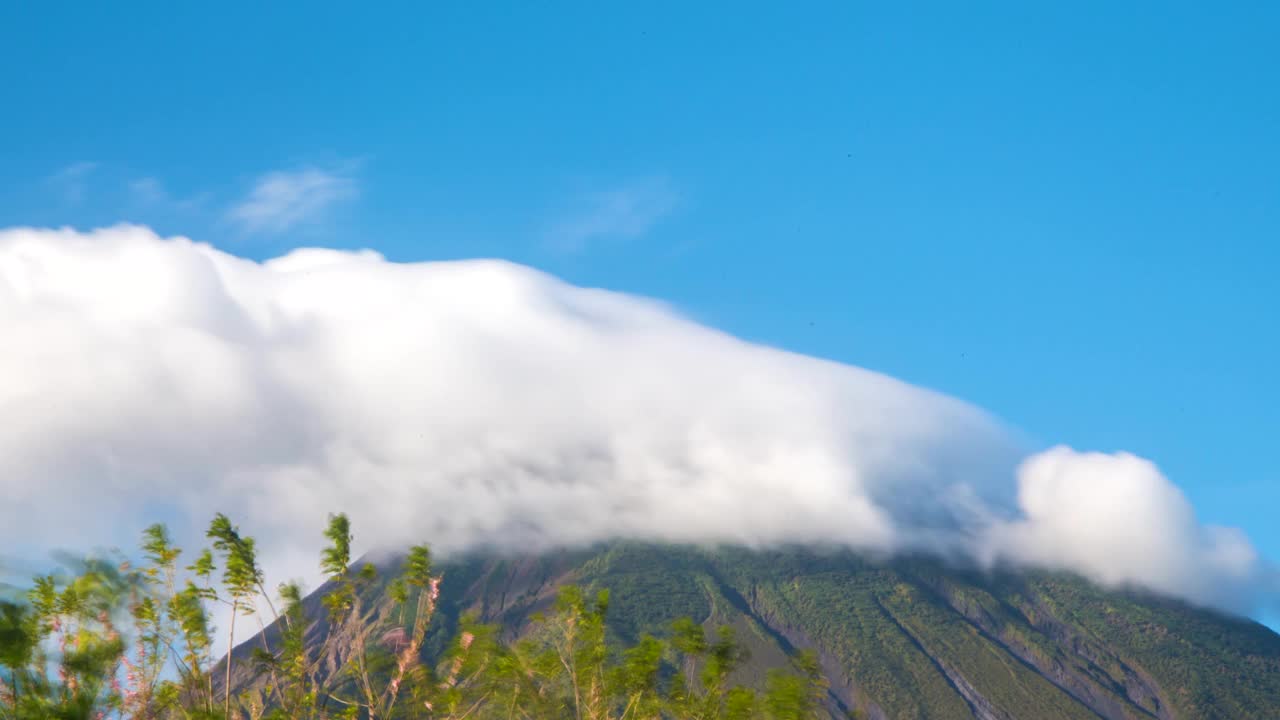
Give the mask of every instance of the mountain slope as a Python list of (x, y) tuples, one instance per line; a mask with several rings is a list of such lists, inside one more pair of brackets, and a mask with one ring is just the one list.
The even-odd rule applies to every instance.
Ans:
[(738, 674), (740, 683), (759, 684), (768, 668), (781, 666), (796, 648), (815, 649), (831, 687), (828, 710), (834, 717), (1030, 719), (1280, 719), (1280, 636), (1260, 624), (1137, 594), (1105, 591), (1075, 577), (1044, 572), (987, 574), (951, 568), (933, 559), (909, 558), (877, 562), (844, 551), (714, 549), (615, 543), (592, 549), (521, 557), (478, 557), (456, 560), (437, 569), (444, 573), (440, 609), (428, 652), (439, 652), (461, 614), (476, 613), (483, 621), (501, 624), (510, 638), (524, 634), (531, 615), (549, 606), (559, 586), (569, 583), (612, 590), (609, 627), (624, 641), (644, 632), (662, 633), (677, 617), (689, 616), (708, 625), (732, 624), (753, 658)]

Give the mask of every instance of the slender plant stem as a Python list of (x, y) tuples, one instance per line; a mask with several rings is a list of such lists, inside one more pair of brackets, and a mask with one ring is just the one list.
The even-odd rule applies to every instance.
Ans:
[(230, 720), (230, 704), (232, 667), (234, 644), (234, 636), (236, 617), (238, 614), (238, 600), (233, 600), (232, 607), (232, 617), (230, 623), (229, 638), (227, 656), (227, 664), (225, 676), (226, 677), (224, 690), (225, 704), (224, 714)]

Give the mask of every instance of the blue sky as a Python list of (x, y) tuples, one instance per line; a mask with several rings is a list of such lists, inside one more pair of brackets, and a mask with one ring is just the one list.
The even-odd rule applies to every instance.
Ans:
[(1280, 252), (1280, 8), (1272, 3), (1014, 3), (774, 4), (486, 5), (385, 4), (356, 13), (347, 4), (221, 4), (200, 7), (138, 2), (127, 7), (54, 2), (0, 7), (0, 224), (95, 226), (129, 220), (213, 243), (241, 256), (270, 257), (298, 245), (373, 247), (395, 260), (498, 256), (545, 269), (570, 281), (656, 296), (709, 324), (754, 340), (875, 369), (982, 405), (1041, 442), (1150, 457), (1189, 494), (1204, 520), (1242, 526), (1270, 558), (1280, 558), (1280, 475), (1273, 452), (1280, 423), (1280, 284), (1274, 280)]

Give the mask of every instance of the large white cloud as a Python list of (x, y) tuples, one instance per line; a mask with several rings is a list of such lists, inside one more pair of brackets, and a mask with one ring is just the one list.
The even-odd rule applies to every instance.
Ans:
[(1135, 585), (1205, 603), (1245, 610), (1254, 603), (1259, 584), (1267, 581), (1257, 553), (1239, 529), (1200, 525), (1189, 501), (1151, 462), (1129, 454), (1080, 453), (1065, 447), (1056, 447), (1028, 458), (1018, 469), (1018, 503), (1022, 513), (1017, 520), (993, 523), (985, 532), (987, 558), (1074, 570), (1110, 586)]
[[(365, 547), (427, 540), (444, 550), (488, 544), (530, 548), (623, 536), (678, 541), (833, 542), (874, 549), (923, 548), (1074, 569), (1103, 581), (1135, 583), (1202, 601), (1225, 602), (1203, 586), (1245, 588), (1260, 564), (1243, 538), (1199, 526), (1178, 491), (1141, 460), (1053, 452), (1024, 464), (1015, 496), (1017, 448), (997, 422), (971, 406), (876, 373), (750, 344), (688, 321), (659, 303), (615, 293), (574, 287), (531, 269), (497, 261), (394, 264), (371, 252), (300, 250), (262, 264), (183, 239), (162, 240), (145, 228), (125, 226), (96, 231), (12, 229), (0, 234), (0, 542), (125, 542), (156, 516), (193, 530), (216, 510), (230, 512), (277, 550), (281, 566), (310, 548), (327, 511), (351, 513)], [(1081, 528), (1108, 528), (1103, 536), (1080, 535)], [(1138, 528), (1115, 513), (1138, 512)]]

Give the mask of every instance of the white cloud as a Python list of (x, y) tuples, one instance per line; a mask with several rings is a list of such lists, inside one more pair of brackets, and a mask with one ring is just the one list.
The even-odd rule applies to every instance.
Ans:
[(356, 181), (346, 172), (306, 167), (291, 171), (275, 171), (260, 176), (247, 196), (228, 211), (227, 217), (249, 233), (282, 233), (303, 224), (311, 223), (321, 218), (332, 206), (357, 194)]
[[(1201, 601), (1223, 602), (1201, 588), (1209, 579), (1245, 580), (1261, 563), (1237, 535), (1198, 526), (1178, 491), (1141, 460), (1052, 451), (1023, 465), (1015, 497), (1016, 448), (998, 423), (971, 406), (872, 372), (747, 343), (691, 322), (652, 300), (572, 286), (527, 268), (497, 261), (394, 264), (375, 254), (302, 249), (260, 265), (184, 239), (162, 240), (143, 227), (120, 227), (88, 233), (22, 229), (0, 232), (0, 424), (1, 540), (129, 542), (143, 524), (164, 516), (189, 535), (216, 510), (229, 512), (276, 551), (273, 562), (290, 574), (315, 572), (291, 559), (309, 555), (327, 511), (349, 511), (364, 547), (428, 540), (444, 551), (489, 544), (526, 548), (623, 536), (674, 541), (834, 542), (862, 548), (971, 552), (982, 558), (1070, 568), (1107, 582), (1134, 582)], [(1109, 547), (1132, 542), (1155, 567)]]
[(1201, 525), (1187, 497), (1150, 462), (1127, 453), (1083, 453), (1059, 446), (1028, 458), (1018, 469), (1018, 503), (1023, 517), (1013, 521), (995, 523), (986, 536), (988, 558), (1073, 570), (1109, 586), (1136, 585), (1203, 603), (1246, 609), (1251, 603), (1251, 589), (1265, 579), (1258, 554), (1238, 529)]
[(567, 216), (551, 226), (546, 233), (548, 240), (561, 250), (580, 250), (592, 241), (607, 239), (631, 239), (643, 236), (675, 209), (678, 203), (677, 193), (665, 179), (646, 179), (608, 190), (593, 192), (582, 196)]

